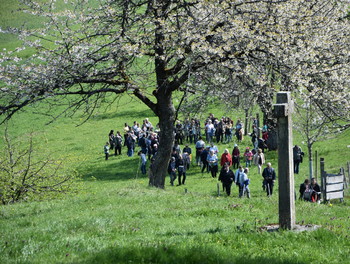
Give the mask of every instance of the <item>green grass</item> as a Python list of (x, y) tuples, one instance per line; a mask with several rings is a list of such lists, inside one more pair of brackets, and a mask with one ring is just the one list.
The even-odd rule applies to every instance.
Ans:
[[(150, 111), (136, 101), (130, 101), (130, 97), (123, 97), (120, 105), (95, 115), (92, 119), (80, 126), (74, 126), (82, 120), (79, 114), (72, 119), (62, 118), (50, 125), (44, 126), (48, 118), (27, 113), (16, 115), (10, 123), (10, 130), (13, 134), (25, 135), (34, 129), (37, 142), (58, 157), (66, 157), (67, 165), (75, 168), (79, 172), (81, 190), (76, 194), (71, 194), (63, 198), (54, 200), (22, 203), (0, 207), (0, 263), (208, 263), (349, 263), (348, 256), (350, 252), (349, 241), (350, 229), (348, 197), (343, 204), (334, 201), (332, 205), (314, 204), (296, 201), (296, 218), (298, 223), (305, 224), (322, 225), (317, 231), (298, 233), (285, 231), (279, 232), (266, 232), (263, 227), (270, 224), (278, 223), (278, 207), (277, 188), (271, 199), (267, 198), (261, 188), (261, 176), (257, 176), (257, 170), (254, 166), (250, 171), (252, 199), (239, 199), (237, 187), (233, 187), (231, 198), (222, 193), (219, 198), (216, 191), (217, 181), (206, 174), (202, 175), (197, 166), (192, 166), (188, 173), (187, 184), (182, 187), (171, 187), (167, 177), (165, 191), (147, 187), (148, 179), (140, 174), (138, 167), (138, 157), (129, 158), (124, 155), (104, 160), (102, 148), (110, 129), (121, 130), (125, 122), (140, 121), (146, 117), (150, 117), (152, 123), (156, 124), (156, 119)], [(343, 134), (338, 141), (316, 143), (316, 149), (326, 157), (326, 167), (336, 170), (348, 160), (349, 149), (341, 149), (350, 134)], [(301, 173), (295, 178), (296, 188), (307, 176), (308, 168), (306, 162), (301, 165)], [(266, 152), (267, 160), (277, 167), (277, 152)], [(240, 145), (242, 149), (250, 144), (250, 138), (246, 137)], [(229, 145), (218, 145), (221, 152), (226, 148), (232, 149), (233, 143)], [(332, 154), (332, 149), (337, 150), (336, 154)]]

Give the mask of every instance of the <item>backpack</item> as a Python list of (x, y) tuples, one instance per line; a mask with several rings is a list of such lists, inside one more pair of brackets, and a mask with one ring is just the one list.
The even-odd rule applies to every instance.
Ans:
[(121, 146), (123, 141), (122, 137), (118, 136), (115, 137), (115, 142), (117, 146)]
[(307, 187), (305, 191), (304, 190), (303, 199), (307, 201), (311, 201), (311, 197), (312, 191), (311, 189)]

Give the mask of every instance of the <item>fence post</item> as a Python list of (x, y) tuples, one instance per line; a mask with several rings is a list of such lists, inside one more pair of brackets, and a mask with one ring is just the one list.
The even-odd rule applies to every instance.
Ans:
[(347, 190), (348, 186), (346, 176), (345, 170), (342, 166), (340, 169), (340, 174), (344, 175), (343, 176), (344, 186), (344, 190), (346, 188)]
[(320, 170), (321, 174), (320, 172), (321, 180), (321, 188), (322, 196), (324, 200), (325, 203), (326, 201), (326, 195), (325, 180), (325, 176), (326, 172), (324, 170), (325, 165), (324, 162), (324, 158), (320, 158)]

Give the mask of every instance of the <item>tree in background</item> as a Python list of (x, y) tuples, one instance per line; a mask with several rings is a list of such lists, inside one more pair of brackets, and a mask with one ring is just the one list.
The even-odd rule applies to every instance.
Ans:
[[(66, 111), (74, 112), (83, 106), (88, 117), (103, 103), (113, 103), (121, 95), (127, 93), (136, 97), (150, 108), (159, 119), (160, 133), (159, 153), (150, 170), (150, 185), (164, 188), (167, 165), (174, 139), (173, 133), (175, 117), (173, 98), (174, 94), (187, 92), (186, 85), (191, 77), (204, 76), (211, 71), (229, 70), (234, 78), (251, 78), (258, 103), (264, 112), (266, 122), (273, 122), (271, 116), (273, 95), (277, 89), (293, 91), (295, 95), (299, 96), (299, 89), (307, 89), (311, 93), (324, 88), (324, 100), (333, 102), (335, 96), (343, 97), (346, 102), (343, 110), (349, 110), (349, 21), (345, 18), (348, 1), (313, 0), (309, 1), (289, 0), (270, 1), (260, 0), (249, 1), (233, 0), (212, 1), (206, 0), (108, 0), (93, 2), (85, 0), (65, 1), (49, 1), (39, 4), (31, 0), (21, 0), (27, 11), (36, 16), (44, 16), (47, 23), (40, 29), (30, 30), (22, 29), (9, 31), (18, 33), (25, 45), (15, 51), (1, 54), (1, 73), (0, 113), (6, 120), (26, 106), (45, 100), (52, 106), (66, 104)], [(32, 47), (35, 51), (32, 56), (24, 58), (20, 56), (22, 48)], [(202, 84), (194, 82), (194, 91)], [(59, 3), (59, 8), (54, 7)]]
[[(313, 103), (319, 101), (315, 98), (310, 99), (302, 104), (296, 104), (296, 114), (294, 122), (294, 126), (300, 133), (306, 142), (308, 151), (309, 169), (309, 176), (310, 180), (314, 177), (313, 166), (313, 146), (315, 142), (322, 141), (336, 137), (338, 134), (343, 132), (350, 127), (350, 123), (346, 116), (338, 115), (341, 113), (343, 114), (341, 108), (337, 116), (334, 114), (331, 116), (319, 110), (317, 106)], [(334, 153), (336, 154), (338, 150), (334, 149)]]

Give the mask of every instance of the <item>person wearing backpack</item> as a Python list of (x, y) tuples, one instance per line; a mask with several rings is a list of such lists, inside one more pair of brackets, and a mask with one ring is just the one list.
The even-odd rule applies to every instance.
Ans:
[(113, 150), (115, 146), (115, 139), (114, 130), (111, 130), (109, 133), (109, 140), (110, 150)]
[(261, 168), (264, 163), (265, 165), (265, 157), (263, 151), (262, 153), (262, 149), (258, 149), (258, 151), (253, 157), (253, 162), (258, 168), (258, 174), (261, 174)]
[(302, 163), (304, 153), (302, 152), (301, 148), (297, 145), (296, 144), (293, 148), (293, 158), (294, 168), (294, 172), (295, 174), (299, 174), (299, 167), (300, 163)]
[(244, 170), (242, 166), (240, 164), (238, 168), (235, 172), (235, 176), (234, 181), (238, 187), (239, 189), (239, 197), (241, 192), (241, 187), (239, 182), (241, 177), (242, 177), (242, 175), (244, 172)]
[(310, 201), (311, 199), (311, 193), (312, 191), (310, 187), (310, 183), (309, 179), (305, 179), (304, 183), (300, 184), (299, 190), (300, 196), (300, 200)]
[(240, 170), (237, 176), (237, 179), (236, 184), (238, 185), (239, 189), (239, 198), (240, 198), (246, 194), (247, 194), (247, 197), (250, 198), (250, 190), (248, 184), (249, 186), (250, 181), (248, 177), (249, 168), (245, 168), (242, 172), (242, 170)]
[(179, 154), (178, 158), (179, 157), (176, 161), (176, 167), (178, 174), (178, 186), (182, 185), (180, 184), (185, 184), (186, 178), (186, 172), (188, 160), (187, 159), (187, 155), (184, 156), (184, 154)]
[(119, 152), (119, 155), (121, 155), (121, 151), (123, 143), (123, 138), (120, 133), (118, 130), (114, 138), (115, 142), (115, 153), (116, 157)]

